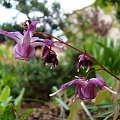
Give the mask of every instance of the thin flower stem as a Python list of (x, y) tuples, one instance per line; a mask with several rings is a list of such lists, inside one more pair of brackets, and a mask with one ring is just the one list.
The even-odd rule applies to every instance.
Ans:
[(90, 70), (87, 74), (85, 79), (88, 79), (89, 74), (96, 71), (100, 71), (104, 69), (102, 68), (98, 69)]
[(43, 34), (48, 35), (48, 36), (57, 40), (61, 43), (62, 43), (71, 48), (81, 53), (83, 53), (83, 52), (76, 48), (70, 45), (65, 42), (64, 42), (58, 38), (53, 36), (50, 34), (44, 32), (40, 32), (36, 31), (32, 34)]
[(48, 35), (48, 36), (57, 40), (61, 43), (62, 43), (71, 48), (81, 53), (85, 54), (89, 57), (93, 59), (102, 69), (102, 70), (106, 71), (106, 72), (120, 81), (120, 78), (116, 76), (107, 69), (99, 62), (92, 56), (91, 56), (85, 52), (82, 51), (78, 49), (71, 45), (70, 45), (67, 43), (63, 41), (56, 37), (55, 37), (52, 35), (45, 32), (42, 32), (36, 31), (32, 34), (43, 34)]

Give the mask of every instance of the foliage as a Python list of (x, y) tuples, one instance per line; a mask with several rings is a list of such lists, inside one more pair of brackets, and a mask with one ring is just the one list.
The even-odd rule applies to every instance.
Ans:
[(23, 88), (20, 93), (18, 97), (15, 99), (14, 100), (12, 95), (11, 97), (11, 90), (9, 86), (4, 86), (1, 80), (0, 92), (1, 90), (0, 95), (0, 119), (3, 120), (22, 120), (29, 116), (29, 113), (30, 115), (33, 111), (33, 109), (27, 109), (21, 116), (21, 118), (18, 114), (21, 107), (19, 106), (21, 106), (21, 102), (23, 98), (23, 96), (25, 89)]
[[(119, 50), (120, 52), (120, 48), (119, 39), (116, 45), (114, 40), (109, 37), (107, 33), (105, 36), (103, 36), (99, 33), (98, 33), (93, 29), (97, 26), (93, 25), (93, 21), (86, 16), (86, 12), (84, 11), (76, 11), (73, 15), (74, 19), (78, 22), (74, 22), (71, 18), (72, 18), (72, 15), (68, 15), (69, 21), (68, 26), (65, 30), (65, 33), (68, 39), (68, 43), (69, 43), (74, 46), (77, 46), (78, 49), (89, 52), (93, 56), (103, 65), (107, 68), (114, 74), (119, 76), (120, 74), (120, 69), (119, 71), (120, 65), (120, 55)], [(99, 89), (99, 91), (96, 98), (92, 104), (93, 105), (89, 105), (93, 109), (89, 109), (91, 113), (95, 106), (98, 105), (102, 107), (102, 104), (112, 104), (112, 108), (114, 106), (110, 97), (110, 95), (108, 92)], [(66, 52), (65, 59), (67, 59), (67, 65), (75, 71), (72, 71), (72, 73), (75, 73), (84, 76), (84, 74), (82, 70), (81, 69), (79, 73), (74, 72), (76, 71), (75, 65), (77, 64), (77, 59), (78, 53), (77, 53), (72, 50), (68, 48)], [(116, 86), (116, 82), (114, 78), (107, 74), (107, 73), (103, 71), (99, 72), (100, 71), (90, 74), (92, 77), (98, 75), (103, 76), (103, 77), (106, 81), (108, 85), (114, 88)], [(77, 115), (75, 104), (74, 102), (71, 106), (70, 113), (68, 118), (71, 119), (78, 119), (82, 118), (82, 119), (84, 118), (80, 117), (79, 112)], [(111, 108), (109, 106), (108, 111), (104, 112), (106, 117), (105, 118), (106, 120), (112, 117), (115, 111), (114, 110), (110, 111)], [(99, 68), (95, 62), (92, 69), (94, 70)], [(98, 112), (100, 111), (99, 107), (98, 109), (97, 108)], [(102, 118), (105, 115), (101, 115)], [(94, 18), (93, 18), (94, 20), (96, 19)], [(78, 112), (80, 110), (79, 108)], [(103, 112), (105, 110), (104, 108)], [(70, 94), (70, 89), (69, 92)]]
[(81, 116), (80, 118), (78, 114), (81, 108), (80, 102), (82, 101), (80, 100), (79, 100), (75, 102), (71, 105), (70, 109), (70, 113), (68, 117), (68, 120), (80, 120), (81, 118)]
[[(65, 114), (66, 111), (69, 111), (69, 107), (65, 101), (66, 100), (63, 100), (62, 96), (64, 96), (64, 94), (63, 95), (59, 94), (57, 96), (53, 97), (53, 101), (54, 105), (52, 106), (56, 106), (56, 103), (60, 105), (60, 110), (61, 108), (60, 113), (60, 117), (64, 119), (66, 117)], [(56, 86), (53, 86), (52, 88), (52, 92), (57, 91), (58, 90)], [(64, 97), (64, 98), (65, 98), (66, 97)]]
[[(38, 2), (38, 0), (31, 0), (29, 1), (25, 0), (13, 1), (18, 5), (14, 6), (16, 5), (10, 1), (9, 2), (5, 0), (3, 1), (0, 2), (3, 6), (4, 6), (8, 8), (5, 4), (5, 3), (9, 3), (10, 5), (15, 7), (18, 11), (24, 14), (29, 18), (27, 19), (39, 19), (41, 24), (38, 30), (41, 31), (45, 32), (52, 33), (56, 30), (59, 31), (63, 29), (65, 25), (64, 23), (64, 19), (65, 17), (64, 13), (63, 13), (59, 3), (55, 2), (53, 3), (51, 7), (48, 7), (47, 2), (48, 1)], [(5, 30), (7, 29), (9, 31), (20, 31), (22, 34), (23, 28), (22, 29), (21, 25), (16, 25), (16, 22), (14, 18), (13, 22), (14, 20), (13, 24), (6, 24), (6, 23), (1, 26), (1, 28)], [(35, 15), (31, 17), (30, 18), (30, 13), (35, 14), (35, 12), (37, 12), (43, 16), (35, 16)]]
[[(57, 85), (58, 86), (62, 83), (61, 78), (64, 77), (62, 73), (66, 71), (61, 63), (59, 63), (58, 67), (52, 69), (51, 70), (49, 65), (47, 66), (43, 65), (43, 60), (39, 57), (34, 58), (28, 62), (23, 62), (14, 60), (12, 55), (12, 51), (11, 47), (4, 45), (2, 45), (1, 49), (0, 47), (1, 55), (0, 53), (1, 58), (0, 67), (1, 69), (0, 74), (0, 78), (3, 82), (6, 85), (10, 85), (8, 86), (12, 87), (12, 92), (15, 96), (19, 94), (21, 88), (24, 87), (26, 88), (25, 96), (27, 97), (36, 98), (41, 98), (42, 100), (46, 100), (49, 98), (48, 96), (53, 85)], [(6, 51), (7, 48), (9, 51), (9, 55), (7, 56), (5, 51)], [(40, 92), (38, 91), (41, 91), (41, 94), (39, 94)], [(45, 90), (46, 92), (46, 93), (44, 92)], [(35, 93), (37, 94), (34, 94)]]
[(116, 17), (120, 22), (120, 13), (119, 15), (120, 9), (120, 1), (118, 0), (106, 0), (108, 1), (100, 0), (96, 0), (95, 5), (98, 6), (98, 5), (102, 7), (104, 9), (108, 8), (113, 7), (116, 9)]
[[(4, 117), (9, 117), (6, 115), (10, 114), (12, 119), (17, 119), (17, 114), (12, 113), (13, 108), (13, 104), (16, 110), (15, 113), (19, 111), (21, 103), (23, 96), (24, 90), (20, 91), (24, 86), (26, 90), (25, 97), (42, 99), (43, 100), (48, 100), (49, 98), (48, 96), (51, 91), (51, 87), (55, 86), (59, 87), (62, 84), (74, 79), (74, 76), (86, 76), (85, 70), (80, 69), (80, 72), (75, 72), (77, 71), (76, 67), (78, 59), (77, 58), (79, 54), (75, 51), (69, 48), (63, 52), (64, 57), (59, 60), (59, 66), (51, 70), (50, 71), (50, 66), (44, 66), (39, 54), (39, 55), (32, 59), (28, 62), (21, 62), (13, 60), (13, 57), (11, 52), (11, 47), (5, 45), (4, 47), (0, 47), (0, 78), (1, 82), (0, 87), (2, 84), (7, 85), (1, 91), (0, 102), (4, 102), (0, 105), (5, 105), (0, 110), (4, 111)], [(38, 28), (39, 31), (44, 31), (52, 33), (56, 30), (63, 30), (68, 39), (68, 43), (72, 45), (81, 50), (89, 52), (101, 63), (107, 68), (114, 74), (119, 76), (120, 70), (119, 71), (120, 65), (120, 44), (114, 45), (114, 40), (110, 39), (107, 33), (103, 37), (100, 32), (96, 32), (95, 29), (96, 26), (94, 25), (92, 20), (88, 18), (84, 11), (76, 13), (75, 12), (77, 23), (70, 19), (69, 14), (67, 21), (64, 21), (64, 17), (63, 12), (61, 16), (60, 7), (59, 3), (54, 3), (51, 11), (46, 5), (47, 1), (41, 2), (36, 1), (38, 0), (31, 0), (29, 4), (27, 0), (19, 0), (16, 9), (30, 17), (29, 14), (31, 12), (38, 11), (43, 13), (43, 17), (39, 17), (35, 16), (31, 19), (39, 19), (43, 25)], [(88, 110), (91, 112), (95, 112), (100, 110), (107, 111), (102, 113), (98, 114), (100, 117), (105, 116), (106, 120), (110, 118), (114, 114), (114, 110), (109, 110), (114, 106), (111, 102), (112, 100), (109, 93), (99, 88), (98, 94), (96, 98), (92, 102), (91, 100), (91, 105), (87, 106)], [(79, 119), (80, 115), (78, 115), (81, 108), (80, 103), (82, 101), (78, 101), (78, 103), (72, 103), (70, 108), (62, 98), (65, 94), (67, 99), (70, 99), (75, 89), (74, 87), (72, 88), (68, 88), (62, 96), (60, 95), (54, 97), (53, 102), (57, 103), (61, 106), (61, 110), (62, 116), (66, 110), (71, 112), (68, 117), (68, 120)], [(94, 72), (88, 77), (93, 77), (97, 75), (102, 75), (106, 81), (108, 85), (114, 88), (116, 84), (115, 79), (103, 71), (99, 72)], [(20, 26), (8, 24), (4, 24), (0, 27), (6, 30), (11, 31), (15, 31), (17, 30), (22, 32), (23, 28)], [(96, 4), (103, 7), (112, 3), (115, 5), (117, 4), (114, 1), (110, 0), (109, 1), (97, 0)], [(21, 120), (25, 119), (34, 109), (29, 109), (24, 112), (21, 117)], [(14, 97), (20, 93), (20, 94), (12, 103), (12, 99), (10, 95), (11, 91)], [(95, 63), (91, 69), (95, 70), (100, 67)], [(11, 7), (9, 6), (13, 4), (8, 5), (4, 2), (5, 3), (1, 2), (1, 4), (7, 7)], [(117, 6), (117, 18), (119, 18), (119, 10)], [(119, 1), (116, 1), (118, 6), (119, 6)], [(35, 49), (41, 51), (41, 48)], [(54, 87), (54, 90), (57, 90), (56, 87)], [(67, 27), (64, 26), (67, 25)], [(102, 29), (104, 28), (99, 28)], [(9, 55), (8, 53), (9, 50)]]
[(18, 112), (20, 108), (21, 103), (23, 96), (23, 95), (25, 91), (25, 89), (21, 89), (23, 90), (21, 91), (19, 96), (15, 99), (14, 103), (15, 107), (15, 110)]
[[(69, 108), (67, 104), (63, 101), (61, 95), (58, 94), (56, 97), (53, 98), (66, 110), (69, 110)], [(58, 90), (56, 86), (53, 86), (52, 90), (53, 88), (53, 91), (57, 91)]]

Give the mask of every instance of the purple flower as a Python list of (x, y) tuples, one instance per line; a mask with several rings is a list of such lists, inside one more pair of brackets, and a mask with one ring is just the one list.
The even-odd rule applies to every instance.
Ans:
[(78, 78), (67, 83), (62, 85), (61, 88), (54, 93), (52, 94), (50, 94), (50, 96), (54, 96), (55, 95), (66, 88), (72, 86), (72, 85), (76, 85), (76, 88), (75, 99), (77, 94), (81, 100), (88, 99), (94, 99), (96, 97), (97, 93), (97, 91), (96, 86), (100, 86), (112, 93), (115, 94), (117, 94), (117, 92), (111, 90), (106, 84), (102, 77), (98, 76), (97, 78), (92, 78), (89, 80), (85, 80), (85, 78), (76, 77)]
[(58, 66), (58, 61), (57, 56), (55, 52), (56, 51), (51, 50), (51, 46), (49, 49), (47, 46), (45, 46), (42, 53), (42, 58), (43, 56), (44, 62), (43, 61), (44, 65), (47, 63), (53, 64), (51, 65), (55, 67), (57, 64)]
[(15, 45), (14, 50), (14, 55), (16, 59), (28, 60), (32, 57), (34, 56), (35, 51), (35, 47), (38, 46), (50, 46), (51, 43), (52, 45), (53, 46), (55, 45), (53, 44), (52, 43), (52, 41), (48, 39), (41, 39), (37, 37), (33, 37), (33, 34), (32, 33), (34, 29), (35, 31), (37, 23), (39, 23), (39, 21), (32, 21), (34, 22), (29, 22), (29, 23), (26, 30), (24, 30), (23, 35), (19, 32), (9, 32), (2, 30), (0, 30), (0, 34), (5, 35), (11, 38), (16, 41), (17, 44)]
[(84, 66), (88, 66), (88, 68), (86, 72), (89, 71), (90, 68), (92, 64), (93, 60), (92, 58), (88, 56), (84, 53), (83, 52), (80, 56), (79, 54), (78, 60), (79, 58), (77, 66), (78, 72), (80, 68)]

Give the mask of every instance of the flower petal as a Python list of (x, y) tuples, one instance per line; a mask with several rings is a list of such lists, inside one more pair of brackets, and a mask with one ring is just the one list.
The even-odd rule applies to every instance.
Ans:
[(39, 42), (44, 41), (44, 39), (37, 37), (32, 37), (31, 42), (32, 42), (41, 41)]
[(32, 33), (28, 30), (27, 30), (24, 35), (23, 38), (22, 44), (24, 44), (26, 46), (30, 46), (30, 42), (32, 38), (30, 34)]
[(59, 93), (59, 92), (63, 90), (61, 87), (60, 89), (53, 93), (49, 95), (50, 97), (55, 95)]
[(99, 76), (95, 78), (91, 78), (89, 81), (89, 83), (92, 83), (96, 85), (102, 86), (106, 86), (106, 84), (102, 77), (100, 76)]
[(83, 95), (86, 99), (94, 99), (96, 96), (97, 92), (96, 85), (92, 83), (88, 83), (86, 86), (81, 88), (81, 91)]
[(86, 52), (81, 54), (80, 56), (79, 54), (78, 61), (77, 68), (79, 73), (79, 69), (83, 66), (84, 68), (84, 66), (88, 66), (88, 68), (86, 72), (88, 72), (91, 67), (93, 60), (91, 57), (86, 54)]
[(107, 86), (103, 86), (103, 88), (107, 90), (113, 94), (117, 95), (117, 92), (112, 90), (108, 87)]
[(29, 30), (33, 31), (34, 30), (36, 29), (36, 25), (40, 22), (37, 20), (36, 21), (32, 21), (30, 25), (29, 26)]
[(42, 52), (42, 57), (45, 58), (48, 53), (49, 55), (50, 49), (46, 46), (45, 46)]
[(30, 46), (27, 46), (27, 47), (23, 44), (16, 44), (14, 48), (14, 55), (16, 59), (27, 60), (28, 60), (32, 57), (34, 56), (35, 51), (34, 47)]
[(89, 83), (93, 83), (93, 84), (101, 86), (105, 89), (114, 94), (117, 94), (117, 92), (113, 91), (107, 86), (105, 82), (101, 76), (96, 77), (98, 78), (91, 78), (89, 81)]
[(79, 80), (81, 79), (76, 79), (74, 80), (73, 80), (67, 83), (62, 85), (61, 88), (65, 89), (66, 88), (71, 86), (72, 85), (79, 85), (79, 86), (83, 85), (82, 81)]
[(45, 46), (47, 45), (43, 42), (32, 42), (30, 45), (35, 48), (35, 47), (40, 46)]
[(86, 99), (81, 91), (81, 86), (77, 85), (76, 87), (76, 91), (77, 93), (75, 94), (78, 94), (79, 98), (82, 100)]
[(30, 44), (35, 47), (40, 46), (48, 46), (55, 47), (54, 42), (50, 41), (52, 40), (46, 39), (41, 39), (37, 40), (41, 42), (34, 42)]
[(0, 34), (4, 35), (11, 38), (17, 42), (17, 43), (21, 43), (22, 41), (23, 35), (19, 32), (9, 32), (2, 30), (0, 30)]
[(78, 79), (74, 79), (76, 80), (73, 80), (67, 83), (62, 85), (60, 89), (53, 93), (48, 96), (54, 96), (55, 95), (66, 88), (71, 86), (72, 85), (77, 85), (81, 86), (81, 81)]

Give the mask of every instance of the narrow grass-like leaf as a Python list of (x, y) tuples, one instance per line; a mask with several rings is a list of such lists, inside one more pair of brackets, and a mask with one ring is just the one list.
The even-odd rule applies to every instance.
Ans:
[(77, 114), (81, 108), (82, 108), (80, 102), (82, 101), (80, 100), (76, 102), (73, 102), (70, 108), (70, 113), (67, 119), (68, 120), (81, 120), (79, 115)]
[(112, 113), (105, 118), (102, 120), (109, 120), (109, 118), (113, 116), (114, 113)]
[(25, 91), (25, 89), (24, 87), (21, 91), (19, 96), (15, 99), (14, 103), (16, 111), (18, 112), (20, 108), (22, 99)]
[(56, 97), (55, 96), (55, 100), (67, 110), (69, 110), (69, 107), (63, 100)]

